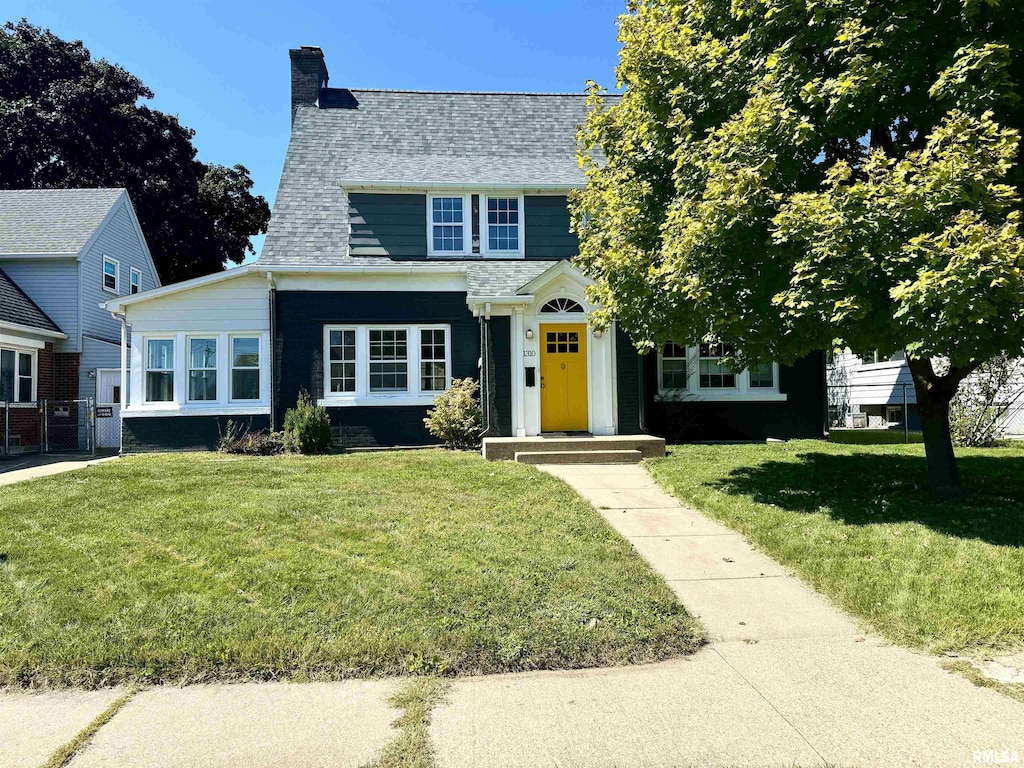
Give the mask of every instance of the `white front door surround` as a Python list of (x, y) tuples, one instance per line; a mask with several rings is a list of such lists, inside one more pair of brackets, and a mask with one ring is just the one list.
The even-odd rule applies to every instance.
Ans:
[[(589, 281), (577, 270), (562, 262), (553, 267), (523, 288), (521, 296), (505, 298), (476, 308), (483, 316), (510, 316), (512, 391), (511, 419), (513, 436), (521, 437), (541, 435), (540, 358), (541, 324), (587, 323), (588, 407), (588, 431), (597, 436), (618, 434), (614, 328), (596, 333), (589, 323), (589, 317), (594, 308), (586, 299), (586, 287)], [(583, 307), (583, 312), (541, 312), (544, 305), (556, 298), (569, 298)], [(533, 386), (526, 386), (526, 368), (535, 368)]]

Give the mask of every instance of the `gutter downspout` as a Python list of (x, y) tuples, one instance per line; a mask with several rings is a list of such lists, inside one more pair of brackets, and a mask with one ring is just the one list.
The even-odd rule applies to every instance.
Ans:
[(119, 417), (119, 454), (123, 455), (124, 451), (123, 444), (123, 417), (127, 404), (128, 380), (128, 351), (127, 342), (128, 338), (126, 316), (124, 312), (112, 313), (119, 322), (121, 329), (120, 368)]
[(274, 280), (272, 271), (266, 271), (268, 285), (269, 303), (269, 337), (270, 407), (269, 428), (271, 432), (275, 431), (276, 423), (276, 386), (277, 378), (275, 364), (276, 357), (275, 353), (276, 335), (276, 328), (275, 324), (276, 316), (275, 310), (276, 300), (276, 284)]

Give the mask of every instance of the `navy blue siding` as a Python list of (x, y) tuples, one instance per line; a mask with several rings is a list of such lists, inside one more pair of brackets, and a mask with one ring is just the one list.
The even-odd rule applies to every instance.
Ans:
[(641, 405), (640, 372), (643, 359), (626, 333), (616, 326), (615, 348), (616, 352), (616, 384), (619, 434), (636, 434), (640, 432), (640, 409)]
[(647, 428), (652, 434), (664, 437), (671, 442), (750, 440), (810, 438), (823, 438), (826, 403), (824, 353), (814, 353), (789, 366), (779, 366), (779, 389), (789, 397), (786, 401), (772, 402), (743, 401), (703, 402), (659, 402), (654, 398), (657, 391), (657, 358), (652, 352), (645, 359), (646, 372)]
[(490, 325), (494, 371), (494, 383), (496, 411), (495, 416), (498, 436), (511, 436), (512, 400), (512, 386), (510, 317), (493, 317), (490, 321)]
[(524, 200), (526, 258), (537, 258), (546, 259), (575, 257), (579, 251), (578, 237), (570, 230), (570, 220), (566, 196), (526, 196)]
[(198, 451), (215, 449), (220, 435), (225, 431), (228, 420), (255, 430), (269, 429), (269, 417), (265, 415), (248, 416), (193, 416), (135, 417), (122, 419), (122, 453), (135, 453), (161, 451)]
[[(274, 413), (277, 428), (281, 427), (286, 410), (294, 406), (300, 390), (305, 389), (316, 399), (323, 396), (323, 325), (341, 323), (450, 323), (452, 336), (452, 377), (478, 379), (478, 363), (480, 355), (479, 324), (467, 307), (465, 292), (306, 292), (276, 291), (274, 307), (275, 337)], [(422, 422), (429, 406), (383, 406), (330, 407), (328, 411), (336, 434), (344, 444), (366, 446), (422, 445), (436, 443)]]
[(423, 258), (427, 257), (426, 218), (426, 196), (414, 194), (385, 194), (353, 193), (349, 196), (350, 245), (352, 255), (365, 256), (388, 256), (398, 258)]

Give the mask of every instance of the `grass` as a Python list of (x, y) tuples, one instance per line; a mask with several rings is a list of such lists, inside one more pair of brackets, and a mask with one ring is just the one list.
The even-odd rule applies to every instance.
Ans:
[(702, 632), (664, 583), (591, 507), (562, 482), (526, 466), (486, 462), (476, 455), (430, 451), (323, 457), (247, 458), (205, 454), (129, 458), (50, 478), (0, 488), (0, 684), (28, 686), (283, 679), (302, 680), (405, 674), (451, 675), (648, 662), (690, 652), (702, 643)]
[(908, 440), (910, 444), (923, 443), (923, 434), (919, 431), (911, 431), (905, 436), (902, 430), (860, 429), (831, 429), (829, 433), (829, 440), (834, 443), (864, 445), (878, 445), (905, 444)]
[(927, 492), (923, 446), (852, 446), (816, 441), (799, 441), (784, 444), (676, 446), (667, 458), (650, 462), (652, 473), (672, 494), (742, 533), (773, 558), (793, 568), (809, 584), (895, 642), (933, 652), (1014, 649), (1024, 646), (1024, 446), (958, 450), (962, 479), (970, 494), (957, 504), (939, 502)]
[(1024, 683), (1007, 683), (990, 678), (969, 661), (954, 661), (943, 665), (946, 670), (962, 675), (976, 686), (991, 689), (1016, 700), (1024, 703)]
[(369, 764), (366, 768), (434, 768), (436, 764), (433, 748), (429, 734), (431, 711), (443, 702), (450, 683), (430, 676), (410, 679), (389, 701), (393, 706), (404, 711), (392, 725), (400, 731), (397, 738), (385, 746), (380, 756)]

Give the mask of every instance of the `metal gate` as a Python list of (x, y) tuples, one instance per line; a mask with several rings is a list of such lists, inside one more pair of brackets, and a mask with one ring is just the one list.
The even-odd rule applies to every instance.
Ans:
[(43, 421), (43, 451), (51, 453), (80, 452), (94, 453), (95, 449), (95, 436), (94, 432), (95, 416), (93, 400), (88, 398), (72, 400), (43, 400), (41, 406)]

